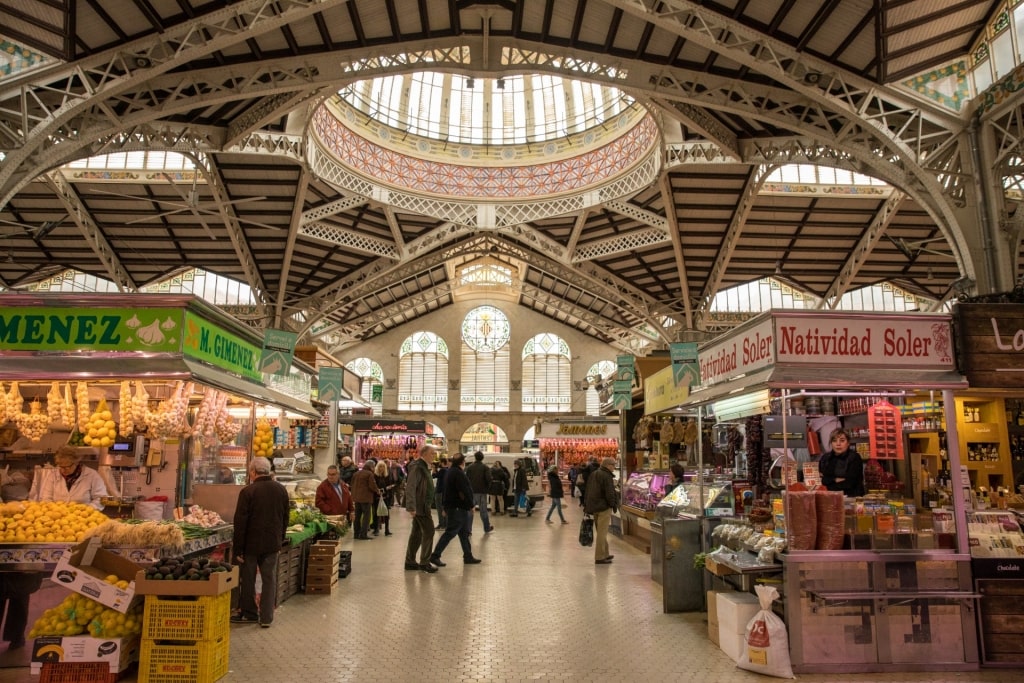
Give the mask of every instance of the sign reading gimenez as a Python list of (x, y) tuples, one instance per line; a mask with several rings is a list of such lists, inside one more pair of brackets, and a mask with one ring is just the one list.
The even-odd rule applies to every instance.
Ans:
[(186, 311), (184, 336), (182, 344), (182, 352), (186, 355), (249, 378), (259, 381), (263, 378), (257, 364), (262, 354), (262, 348), (196, 315), (190, 311)]
[(182, 310), (154, 308), (88, 308), (34, 307), (0, 307), (0, 350), (11, 350), (41, 352), (89, 351), (110, 352), (138, 351), (155, 352), (175, 352), (180, 350)]

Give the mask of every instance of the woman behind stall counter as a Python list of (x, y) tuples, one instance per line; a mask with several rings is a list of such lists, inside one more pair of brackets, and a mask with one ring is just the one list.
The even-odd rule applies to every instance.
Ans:
[(103, 508), (101, 499), (109, 494), (101, 476), (94, 470), (83, 465), (80, 457), (72, 447), (62, 445), (53, 456), (56, 469), (48, 472), (44, 470), (38, 493), (38, 501), (78, 502), (89, 505), (99, 510)]
[(822, 483), (829, 491), (842, 491), (847, 498), (865, 495), (864, 468), (863, 461), (859, 453), (851, 446), (849, 433), (844, 429), (835, 429), (830, 436), (831, 450), (822, 455), (818, 463)]

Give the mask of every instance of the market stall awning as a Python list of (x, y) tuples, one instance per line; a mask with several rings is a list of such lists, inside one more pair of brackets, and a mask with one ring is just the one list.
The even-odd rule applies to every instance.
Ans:
[(695, 407), (722, 400), (728, 397), (769, 389), (782, 389), (814, 391), (856, 391), (868, 388), (879, 390), (925, 390), (964, 389), (969, 386), (964, 376), (952, 370), (916, 370), (873, 368), (772, 366), (709, 386), (694, 389), (680, 407)]
[(319, 411), (308, 402), (265, 386), (227, 373), (221, 372), (212, 367), (184, 358), (183, 362), (189, 369), (195, 380), (233, 394), (252, 398), (263, 403), (301, 414), (312, 419), (318, 419), (320, 415)]

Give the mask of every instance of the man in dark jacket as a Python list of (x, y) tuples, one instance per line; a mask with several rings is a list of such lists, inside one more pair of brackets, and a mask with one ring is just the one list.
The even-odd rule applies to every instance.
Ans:
[(354, 463), (351, 457), (346, 455), (341, 458), (340, 477), (343, 482), (350, 487), (352, 478), (359, 469)]
[(467, 520), (474, 506), (474, 491), (463, 469), (466, 457), (462, 454), (458, 454), (453, 457), (445, 479), (445, 487), (443, 499), (447, 522), (445, 531), (439, 540), (430, 559), (431, 563), (439, 567), (446, 566), (441, 560), (442, 553), (452, 539), (458, 536), (462, 548), (464, 564), (477, 564), (482, 561), (473, 556), (467, 528)]
[[(429, 562), (433, 547), (434, 528), (432, 514), (435, 492), (433, 480), (426, 461), (433, 460), (436, 451), (431, 445), (423, 445), (418, 452), (414, 453), (408, 464), (406, 473), (405, 506), (412, 516), (412, 523), (405, 558), (405, 570), (420, 570), (432, 574), (438, 570)], [(417, 549), (420, 557), (417, 562)]]
[(511, 476), (507, 468), (499, 461), (495, 461), (491, 469), (492, 483), (496, 481), (499, 483), (492, 491), (495, 499), (495, 514), (503, 514), (508, 513), (508, 502), (509, 498), (508, 493), (511, 483)]
[(354, 474), (350, 483), (350, 488), (355, 506), (355, 526), (354, 540), (370, 540), (368, 532), (373, 512), (373, 504), (375, 496), (381, 493), (374, 476), (375, 461), (367, 460), (364, 464), (362, 469)]
[(594, 517), (594, 536), (595, 564), (611, 564), (613, 557), (609, 552), (607, 536), (612, 512), (617, 510), (619, 503), (614, 481), (614, 471), (617, 466), (617, 460), (613, 458), (604, 458), (599, 468), (588, 477), (585, 489), (585, 500), (584, 511)]
[(349, 487), (341, 480), (338, 468), (332, 464), (327, 470), (327, 477), (317, 488), (315, 494), (315, 506), (325, 515), (341, 515), (351, 524), (354, 518), (354, 504)]
[[(271, 477), (271, 463), (266, 457), (255, 457), (251, 462), (249, 472), (252, 482), (239, 493), (233, 520), (233, 544), (234, 563), (240, 567), (240, 612), (230, 618), (233, 623), (257, 623), (267, 629), (273, 621), (276, 598), (276, 575), (279, 552), (284, 542), (289, 518), (289, 497), (285, 488)], [(261, 599), (258, 610), (255, 599), (255, 582), (258, 568), (262, 581)]]
[[(488, 500), (492, 479), (490, 468), (483, 462), (484, 454), (477, 450), (474, 454), (474, 462), (465, 468), (465, 473), (470, 482), (473, 492), (474, 506), (479, 513), (484, 526), (484, 533), (489, 533), (494, 530), (489, 517)], [(471, 513), (468, 517), (468, 533), (472, 534), (473, 516)]]

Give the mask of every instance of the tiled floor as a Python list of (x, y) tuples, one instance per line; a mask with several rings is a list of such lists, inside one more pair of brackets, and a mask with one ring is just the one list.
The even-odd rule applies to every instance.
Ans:
[[(343, 544), (353, 551), (353, 571), (331, 596), (296, 595), (280, 606), (271, 629), (250, 625), (232, 625), (229, 673), (221, 680), (225, 683), (261, 681), (386, 683), (450, 681), (688, 681), (723, 683), (772, 680), (739, 669), (707, 639), (703, 613), (663, 614), (660, 586), (650, 580), (650, 557), (613, 537), (610, 544), (616, 560), (610, 565), (594, 565), (592, 551), (577, 544), (579, 508), (572, 504), (565, 509), (571, 524), (544, 524), (543, 512), (528, 518), (495, 517), (495, 532), (484, 536), (478, 519), (473, 538), (474, 553), (484, 560), (480, 565), (464, 566), (457, 542), (450, 546), (443, 559), (449, 565), (433, 575), (402, 570), (409, 522), (405, 512), (394, 515), (394, 536)], [(1024, 682), (1024, 671), (989, 669), (975, 672), (900, 674), (800, 675), (806, 682), (877, 681)], [(0, 669), (0, 683), (31, 680), (27, 668)]]

